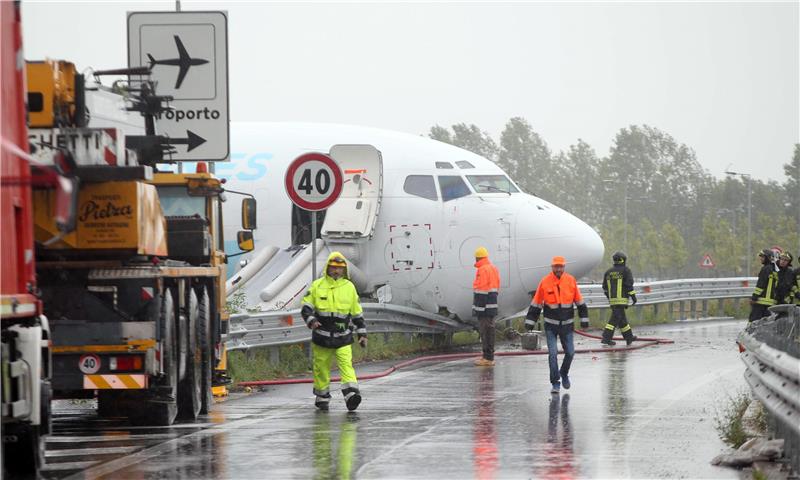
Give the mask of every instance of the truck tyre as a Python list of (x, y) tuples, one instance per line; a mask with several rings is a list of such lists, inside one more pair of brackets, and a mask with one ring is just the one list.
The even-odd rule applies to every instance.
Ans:
[(52, 430), (51, 399), (52, 401), (52, 388), (50, 380), (42, 380), (40, 388), (40, 425), (39, 427), (41, 436), (45, 436), (50, 434)]
[(210, 298), (206, 287), (200, 287), (197, 292), (199, 310), (198, 321), (198, 328), (200, 336), (200, 346), (202, 362), (201, 369), (201, 408), (200, 413), (207, 414), (213, 404), (212, 383), (212, 373), (215, 366), (213, 361), (214, 357), (214, 344), (212, 334), (212, 322)]
[(3, 425), (3, 462), (5, 470), (9, 473), (11, 478), (35, 478), (36, 473), (44, 464), (44, 442), (39, 427), (27, 424)]
[(130, 410), (130, 420), (134, 425), (151, 426), (168, 426), (172, 424), (177, 416), (178, 408), (176, 400), (178, 387), (178, 343), (173, 296), (171, 290), (165, 289), (162, 295), (162, 302), (160, 312), (160, 323), (159, 327), (164, 348), (161, 354), (164, 359), (164, 377), (151, 390), (145, 393), (145, 404), (139, 408)]
[(99, 390), (97, 393), (97, 412), (100, 417), (104, 418), (123, 417), (129, 415), (128, 401), (125, 397), (125, 392), (110, 390)]
[(186, 321), (181, 325), (185, 327), (180, 334), (186, 345), (185, 354), (185, 373), (179, 382), (178, 395), (179, 417), (183, 420), (195, 420), (201, 409), (202, 377), (201, 373), (202, 365), (201, 347), (199, 337), (199, 307), (197, 295), (193, 290), (189, 290), (186, 312)]

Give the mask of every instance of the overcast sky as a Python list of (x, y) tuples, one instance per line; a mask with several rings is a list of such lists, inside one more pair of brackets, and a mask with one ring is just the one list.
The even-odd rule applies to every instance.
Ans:
[[(229, 21), (230, 112), (232, 121), (307, 121), (357, 124), (422, 134), (435, 124), (474, 123), (497, 139), (509, 117), (524, 116), (554, 151), (566, 149), (580, 137), (605, 156), (618, 129), (634, 124), (648, 124), (666, 132), (694, 149), (701, 165), (719, 178), (726, 168), (753, 174), (757, 178), (784, 181), (782, 165), (790, 161), (794, 144), (800, 140), (800, 2), (634, 3), (403, 3), (333, 3), (201, 2), (181, 1), (182, 10), (227, 10)], [(49, 2), (23, 1), (25, 54), (28, 59), (54, 58), (71, 60), (80, 67), (111, 68), (127, 65), (126, 11), (174, 10), (175, 2)]]

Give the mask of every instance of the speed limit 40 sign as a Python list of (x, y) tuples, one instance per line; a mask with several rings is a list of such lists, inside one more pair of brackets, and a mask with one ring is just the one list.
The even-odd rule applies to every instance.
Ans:
[(342, 190), (343, 180), (342, 172), (338, 165), (332, 158), (325, 154), (313, 152), (304, 154), (294, 160), (288, 167), (285, 178), (285, 186), (287, 194), (294, 204), (306, 210), (315, 211), (326, 209), (337, 200)]

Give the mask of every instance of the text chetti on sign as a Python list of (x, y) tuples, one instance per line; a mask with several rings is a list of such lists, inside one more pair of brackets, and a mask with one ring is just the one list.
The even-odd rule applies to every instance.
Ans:
[(229, 132), (227, 50), (227, 16), (225, 12), (208, 12), (200, 11), (166, 12), (128, 12), (128, 62), (130, 67), (149, 66), (151, 71), (150, 79), (156, 82), (156, 94), (173, 96), (172, 109), (155, 118), (157, 133), (170, 137), (177, 152), (171, 159), (181, 161), (229, 161)]

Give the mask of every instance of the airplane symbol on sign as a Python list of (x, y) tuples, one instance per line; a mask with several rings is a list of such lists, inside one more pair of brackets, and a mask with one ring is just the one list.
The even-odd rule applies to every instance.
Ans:
[(190, 57), (179, 36), (174, 34), (175, 43), (179, 54), (179, 58), (156, 60), (149, 52), (147, 55), (149, 60), (149, 64), (151, 69), (156, 65), (160, 65), (179, 66), (179, 71), (175, 86), (175, 90), (179, 89), (190, 67), (209, 63), (209, 61), (204, 59)]

